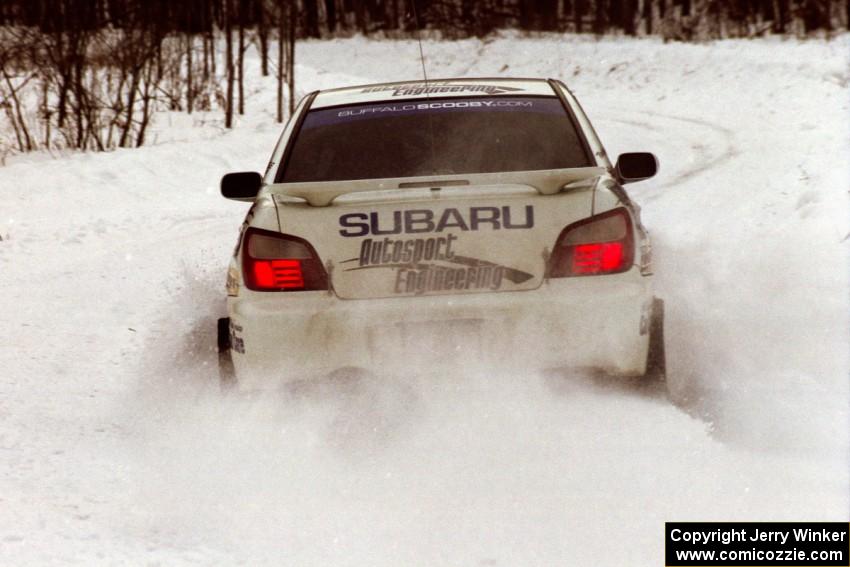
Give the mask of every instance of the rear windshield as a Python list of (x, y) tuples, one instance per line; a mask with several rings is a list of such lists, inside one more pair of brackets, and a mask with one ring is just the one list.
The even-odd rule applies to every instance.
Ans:
[(575, 127), (557, 97), (476, 97), (430, 100), (387, 102), (312, 110), (306, 116), (294, 142), (285, 171), (276, 178), (278, 182), (309, 182), (552, 169), (590, 166), (589, 160)]

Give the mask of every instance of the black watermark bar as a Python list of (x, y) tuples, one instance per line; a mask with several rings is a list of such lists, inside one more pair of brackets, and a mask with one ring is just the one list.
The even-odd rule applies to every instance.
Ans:
[(850, 523), (828, 522), (666, 522), (665, 527), (665, 566), (670, 567), (701, 567), (705, 566), (754, 567), (794, 566), (809, 567), (850, 567)]

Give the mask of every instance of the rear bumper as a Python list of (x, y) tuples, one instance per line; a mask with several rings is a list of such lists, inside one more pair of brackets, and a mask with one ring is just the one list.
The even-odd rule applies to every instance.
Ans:
[(347, 365), (390, 372), (430, 371), (445, 366), (479, 366), (504, 369), (539, 369), (557, 367), (593, 367), (613, 374), (634, 375), (644, 374), (648, 345), (647, 325), (652, 298), (648, 280), (635, 269), (623, 274), (595, 277), (554, 279), (531, 291), (353, 300), (342, 300), (325, 292), (281, 293), (260, 293), (243, 290), (241, 296), (228, 298), (234, 363), (240, 387), (253, 389), (320, 376)]

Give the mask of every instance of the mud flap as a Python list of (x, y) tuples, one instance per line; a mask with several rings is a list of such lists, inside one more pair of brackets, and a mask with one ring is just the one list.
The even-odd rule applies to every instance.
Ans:
[(219, 318), (217, 322), (217, 341), (218, 359), (219, 381), (222, 389), (227, 390), (232, 389), (236, 384), (236, 379), (231, 350), (230, 331), (230, 318)]
[(652, 303), (652, 311), (649, 328), (649, 345), (645, 378), (647, 381), (663, 383), (666, 377), (666, 359), (664, 337), (664, 302), (662, 299), (655, 297)]

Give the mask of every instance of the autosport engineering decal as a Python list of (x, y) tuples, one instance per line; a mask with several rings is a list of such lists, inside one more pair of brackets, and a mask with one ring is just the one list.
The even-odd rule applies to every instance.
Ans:
[(428, 83), (427, 88), (421, 84), (391, 85), (371, 87), (363, 89), (361, 93), (371, 93), (392, 91), (392, 96), (407, 96), (425, 94), (458, 93), (469, 92), (491, 94), (501, 94), (524, 91), (522, 88), (504, 86), (488, 84), (470, 84), (442, 83)]
[[(480, 259), (457, 255), (454, 248), (459, 237), (454, 234), (439, 237), (395, 239), (387, 237), (380, 239), (367, 238), (361, 244), (359, 257), (344, 260), (345, 264), (357, 262), (356, 266), (345, 269), (349, 271), (379, 268), (387, 268), (395, 270), (394, 293), (419, 295), (429, 292), (455, 290), (488, 290), (495, 291), (501, 289), (505, 280), (518, 284), (528, 281), (533, 275), (523, 271)], [(447, 266), (435, 262), (451, 264)]]

